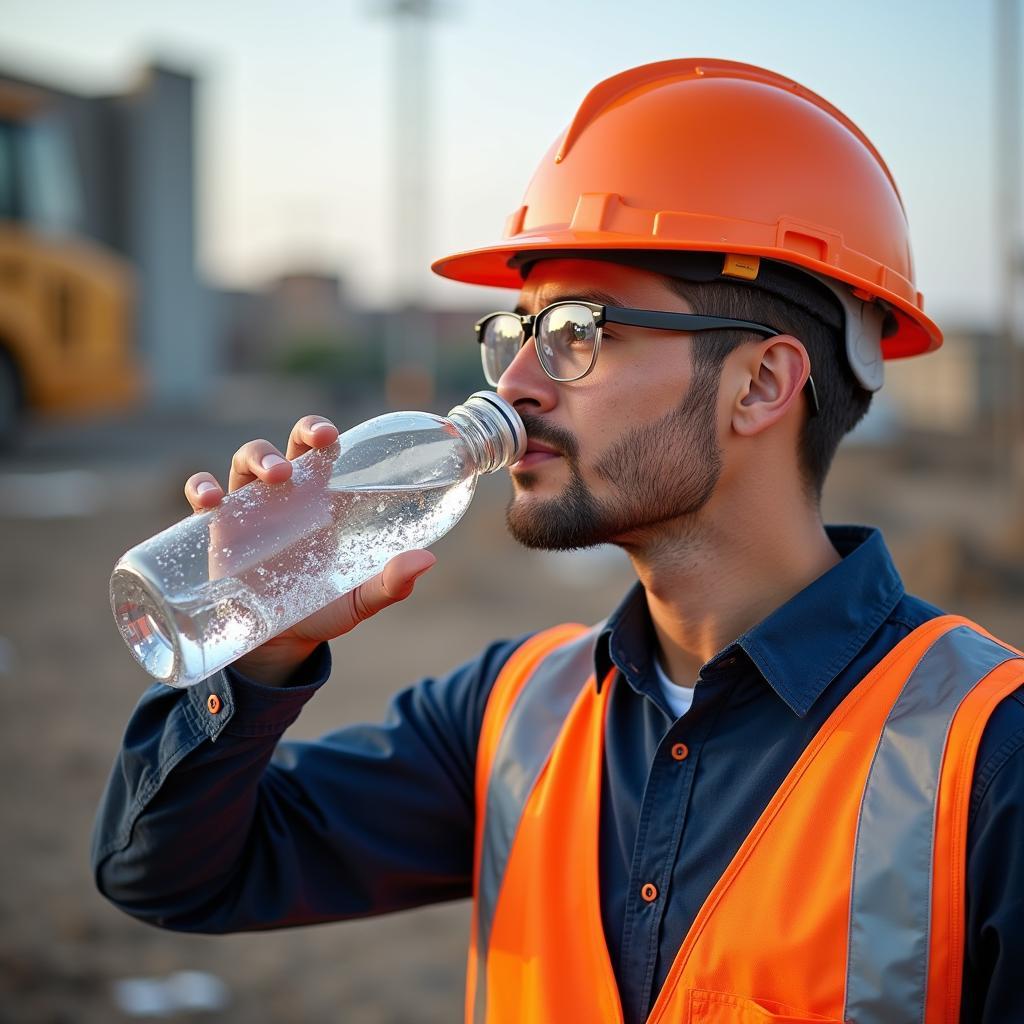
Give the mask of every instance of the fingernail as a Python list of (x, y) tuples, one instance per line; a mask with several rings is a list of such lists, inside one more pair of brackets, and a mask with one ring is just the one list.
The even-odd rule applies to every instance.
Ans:
[(208, 481), (200, 483), (197, 487), (197, 495), (200, 496), (208, 492), (218, 490), (218, 485)]
[(261, 467), (268, 471), (278, 464), (283, 464), (286, 460), (275, 454), (271, 453), (264, 456), (261, 462)]
[(318, 421), (311, 426), (311, 431), (315, 431), (323, 427), (329, 427), (335, 430), (337, 430), (336, 426), (328, 420), (322, 420)]

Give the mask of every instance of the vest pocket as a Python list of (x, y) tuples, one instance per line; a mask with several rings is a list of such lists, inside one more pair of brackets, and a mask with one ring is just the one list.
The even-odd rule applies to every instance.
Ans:
[(753, 999), (726, 993), (703, 990), (691, 990), (689, 1003), (688, 1024), (844, 1024), (840, 1020), (806, 1012), (775, 1001), (763, 999)]

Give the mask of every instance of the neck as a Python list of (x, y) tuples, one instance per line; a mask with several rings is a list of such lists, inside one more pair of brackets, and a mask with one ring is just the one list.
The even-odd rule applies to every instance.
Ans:
[(671, 680), (682, 685), (693, 685), (706, 661), (842, 560), (826, 534), (819, 512), (810, 508), (794, 510), (790, 505), (783, 514), (755, 507), (750, 512), (725, 515), (707, 506), (699, 517), (685, 523), (663, 524), (655, 537), (631, 538), (624, 546), (646, 591), (647, 602), (657, 638), (661, 663)]

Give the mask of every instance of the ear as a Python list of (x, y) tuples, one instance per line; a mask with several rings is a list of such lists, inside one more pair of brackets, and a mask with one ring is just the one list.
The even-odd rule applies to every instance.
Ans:
[(737, 363), (733, 373), (736, 382), (735, 399), (732, 411), (732, 424), (737, 433), (748, 436), (756, 435), (782, 419), (794, 408), (801, 408), (801, 392), (810, 373), (810, 360), (802, 343), (791, 335), (779, 335), (755, 344), (748, 344), (736, 349)]

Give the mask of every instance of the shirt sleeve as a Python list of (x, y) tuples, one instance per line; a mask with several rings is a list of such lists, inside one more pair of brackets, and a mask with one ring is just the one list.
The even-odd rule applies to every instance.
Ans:
[(300, 671), (301, 685), (279, 688), (261, 686), (229, 668), (185, 691), (156, 684), (144, 694), (132, 715), (95, 820), (91, 859), (98, 889), (120, 909), (148, 923), (180, 931), (215, 933), (273, 928), (367, 916), (471, 895), (475, 807), (474, 788), (476, 746), (487, 698), (499, 671), (524, 638), (492, 644), (480, 656), (445, 677), (424, 679), (393, 696), (383, 723), (349, 725), (314, 741), (282, 741), (280, 737), (331, 673), (330, 647), (321, 643)]
[(1019, 690), (1001, 703), (988, 722), (979, 750), (968, 831), (967, 858), (967, 916), (961, 1024), (1004, 1024), (1009, 1021), (1024, 1021), (1024, 988), (1020, 974), (1024, 956), (1024, 691)]

